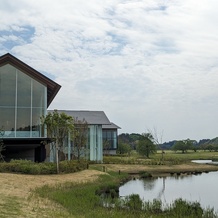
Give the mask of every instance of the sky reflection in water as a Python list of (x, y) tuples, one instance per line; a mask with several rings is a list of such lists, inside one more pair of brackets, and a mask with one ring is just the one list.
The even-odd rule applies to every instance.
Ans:
[(210, 207), (210, 208), (214, 207), (215, 211), (218, 211), (218, 191), (217, 186), (218, 176), (218, 172), (211, 172), (209, 173), (204, 173), (196, 175), (177, 176), (162, 178), (143, 180), (133, 180), (128, 182), (120, 187), (120, 196), (127, 196), (133, 194), (139, 194), (141, 198), (147, 201), (151, 201), (154, 199), (161, 199), (164, 204), (169, 204), (176, 199), (180, 198), (185, 199), (189, 201), (196, 201), (200, 202), (202, 207), (206, 208)]

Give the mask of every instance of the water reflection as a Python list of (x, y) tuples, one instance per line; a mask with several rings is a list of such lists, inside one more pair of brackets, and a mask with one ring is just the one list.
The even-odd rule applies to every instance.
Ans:
[(172, 203), (176, 199), (181, 198), (190, 201), (197, 201), (201, 203), (202, 207), (206, 208), (210, 207), (214, 207), (215, 210), (218, 211), (218, 190), (216, 186), (218, 179), (218, 172), (211, 172), (209, 173), (204, 173), (196, 175), (176, 176), (161, 178), (145, 180), (132, 180), (120, 187), (119, 192), (120, 190), (120, 196), (127, 196), (133, 194), (138, 194), (143, 200), (147, 201), (151, 201), (154, 199), (160, 199), (164, 204), (168, 204)]
[(148, 178), (145, 183), (144, 181), (146, 180), (141, 180), (143, 181), (144, 185), (144, 190), (149, 190), (154, 188), (155, 184), (154, 180), (155, 182), (155, 178)]
[(190, 162), (202, 164), (208, 163), (212, 163), (212, 160), (193, 160)]

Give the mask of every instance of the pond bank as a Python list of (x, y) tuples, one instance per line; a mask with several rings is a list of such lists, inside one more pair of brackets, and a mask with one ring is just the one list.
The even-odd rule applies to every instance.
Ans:
[(173, 165), (167, 166), (169, 165), (137, 165), (109, 164), (99, 164), (93, 165), (99, 168), (106, 170), (104, 171), (124, 172), (132, 175), (137, 174), (141, 171), (145, 171), (151, 173), (153, 176), (168, 175), (175, 173), (185, 173), (189, 174), (190, 173), (205, 172), (209, 172), (218, 171), (218, 165), (203, 164), (191, 163), (192, 162), (184, 164), (177, 165)]

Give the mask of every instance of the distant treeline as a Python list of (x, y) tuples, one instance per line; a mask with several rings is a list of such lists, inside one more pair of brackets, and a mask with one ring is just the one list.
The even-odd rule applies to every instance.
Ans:
[[(197, 149), (210, 150), (214, 150), (218, 151), (218, 137), (211, 139), (202, 139), (199, 141), (194, 140), (190, 140), (195, 148)], [(129, 144), (132, 148), (132, 149), (136, 149), (136, 147), (137, 143), (141, 136), (141, 134), (135, 133), (130, 133), (132, 134), (127, 133), (123, 133), (118, 136), (119, 143), (125, 143)], [(161, 143), (163, 144), (159, 144), (159, 148), (157, 149), (172, 149), (173, 147), (179, 140), (172, 140), (172, 141)], [(186, 140), (188, 139), (183, 139)]]

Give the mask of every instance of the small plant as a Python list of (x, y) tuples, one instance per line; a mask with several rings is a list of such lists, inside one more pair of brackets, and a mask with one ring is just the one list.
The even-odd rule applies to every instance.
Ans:
[(193, 217), (202, 217), (203, 213), (203, 209), (201, 207), (199, 202), (189, 202), (180, 198), (178, 199), (176, 199), (171, 206), (171, 210), (174, 214), (178, 214), (184, 217), (188, 216)]
[(151, 178), (152, 177), (151, 173), (144, 171), (140, 171), (139, 174), (140, 178), (144, 179), (147, 178)]
[(125, 205), (131, 210), (142, 210), (143, 202), (140, 198), (138, 194), (133, 194), (127, 197)]

